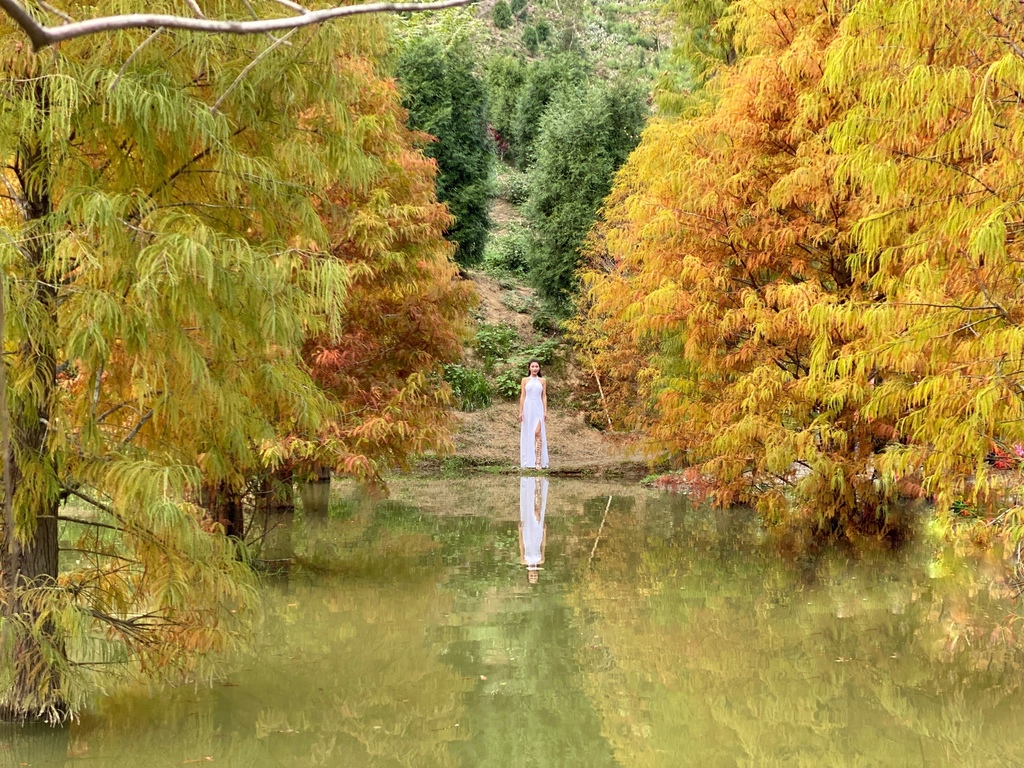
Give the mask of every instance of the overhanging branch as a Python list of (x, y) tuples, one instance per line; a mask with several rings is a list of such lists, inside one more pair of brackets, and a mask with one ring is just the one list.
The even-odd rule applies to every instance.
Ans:
[(27, 35), (36, 51), (58, 42), (85, 36), (120, 30), (138, 28), (154, 29), (163, 28), (223, 34), (258, 34), (315, 25), (338, 18), (368, 13), (436, 11), (468, 5), (476, 0), (442, 0), (438, 2), (414, 3), (373, 3), (316, 10), (296, 16), (248, 21), (221, 20), (158, 14), (128, 14), (100, 17), (51, 27), (40, 25), (17, 0), (0, 0), (0, 7)]

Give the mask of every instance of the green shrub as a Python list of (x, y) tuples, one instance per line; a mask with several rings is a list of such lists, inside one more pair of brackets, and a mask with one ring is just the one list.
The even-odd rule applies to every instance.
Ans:
[(535, 331), (544, 334), (552, 333), (558, 329), (559, 323), (558, 319), (548, 309), (539, 309), (531, 316), (531, 324)]
[(524, 351), (522, 355), (528, 363), (529, 360), (536, 360), (543, 365), (550, 365), (555, 361), (560, 344), (557, 339), (545, 339), (537, 345)]
[(491, 395), (491, 389), (486, 379), (481, 372), (460, 364), (445, 364), (443, 368), (444, 379), (450, 386), (454, 395), (458, 401), (460, 410), (467, 411), (479, 410), (490, 405)]
[(496, 177), (496, 196), (514, 205), (520, 205), (526, 202), (529, 196), (530, 189), (529, 176), (524, 172), (509, 168)]
[(511, 0), (510, 5), (510, 10), (512, 14), (518, 14), (525, 10), (527, 6), (527, 0)]
[(522, 34), (522, 42), (531, 54), (535, 54), (538, 52), (540, 40), (535, 26), (530, 25), (525, 27)]
[(537, 22), (535, 27), (538, 41), (540, 43), (544, 43), (550, 38), (551, 28), (547, 20), (542, 19)]
[(529, 296), (525, 296), (515, 291), (509, 291), (502, 294), (501, 299), (501, 303), (507, 308), (512, 311), (520, 314), (524, 314), (532, 312), (536, 309), (536, 302)]
[(522, 276), (526, 274), (531, 244), (531, 237), (528, 229), (521, 225), (511, 225), (506, 233), (494, 236), (486, 248), (484, 254), (484, 267), (486, 271), (496, 274), (503, 273), (513, 275)]
[(492, 20), (495, 26), (500, 29), (507, 29), (512, 26), (512, 12), (508, 3), (504, 0), (498, 0), (492, 11)]
[(494, 391), (500, 396), (506, 399), (512, 400), (518, 398), (520, 394), (521, 380), (525, 374), (524, 374), (522, 365), (512, 365), (499, 374), (495, 379)]
[(513, 326), (506, 324), (484, 324), (478, 330), (473, 340), (473, 346), (477, 354), (483, 362), (486, 369), (490, 370), (496, 362), (508, 359), (516, 347), (519, 339), (517, 330)]

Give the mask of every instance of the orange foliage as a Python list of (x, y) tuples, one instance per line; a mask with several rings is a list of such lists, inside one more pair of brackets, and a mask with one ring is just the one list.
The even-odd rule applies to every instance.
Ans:
[[(721, 503), (755, 503), (771, 519), (779, 519), (795, 497), (811, 525), (830, 532), (875, 526), (885, 505), (867, 468), (874, 451), (886, 443), (892, 424), (858, 418), (858, 408), (872, 387), (867, 375), (841, 397), (808, 375), (823, 332), (815, 324), (815, 308), (857, 299), (862, 289), (847, 267), (859, 205), (848, 187), (835, 181), (836, 159), (828, 150), (826, 131), (837, 107), (818, 93), (826, 49), (836, 36), (843, 16), (838, 3), (787, 0), (753, 3), (736, 3), (737, 39), (747, 54), (740, 64), (715, 76), (712, 103), (691, 120), (655, 120), (620, 176), (592, 242), (593, 268), (585, 275), (589, 303), (577, 331), (606, 380), (610, 408), (629, 425), (643, 428), (652, 451), (695, 466), (715, 480), (715, 499)], [(827, 331), (844, 340), (842, 328)]]
[(411, 454), (429, 449), (442, 451), (450, 448), (448, 391), (436, 374), (440, 363), (459, 358), (466, 314), (473, 296), (471, 283), (460, 280), (451, 256), (454, 248), (442, 238), (452, 218), (435, 196), (436, 165), (414, 147), (426, 138), (407, 129), (394, 83), (377, 77), (367, 65), (346, 59), (345, 66), (364, 68), (365, 84), (351, 105), (349, 118), (361, 136), (360, 151), (377, 162), (376, 174), (364, 185), (335, 185), (319, 209), (332, 239), (329, 252), (347, 267), (350, 279), (340, 335), (322, 334), (306, 343), (304, 355), (311, 365), (315, 380), (337, 404), (337, 416), (300, 451), (306, 464), (324, 463), (341, 473), (374, 480), (388, 466), (404, 465)]

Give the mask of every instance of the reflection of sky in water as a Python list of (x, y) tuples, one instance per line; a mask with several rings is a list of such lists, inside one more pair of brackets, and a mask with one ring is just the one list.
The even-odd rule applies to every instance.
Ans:
[[(122, 693), (65, 730), (0, 729), (0, 765), (107, 766), (503, 766), (995, 766), (1024, 764), (1016, 727), (1024, 718), (1019, 626), (994, 562), (968, 564), (920, 545), (902, 552), (781, 558), (745, 511), (695, 510), (680, 499), (626, 486), (563, 479), (503, 478), (397, 483), (388, 502), (336, 499), (327, 518), (281, 519), (268, 540), (274, 560), (296, 556), (296, 566), (267, 585), (267, 612), (253, 657), (240, 660), (222, 684), (157, 693)], [(537, 584), (529, 584), (525, 560), (536, 558), (539, 541), (543, 571)]]

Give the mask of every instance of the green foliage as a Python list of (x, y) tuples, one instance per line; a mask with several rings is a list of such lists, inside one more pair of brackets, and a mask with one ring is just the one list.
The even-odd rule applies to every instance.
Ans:
[(530, 53), (535, 54), (537, 53), (539, 49), (540, 39), (536, 27), (528, 24), (523, 30), (521, 39), (524, 45)]
[(514, 327), (506, 324), (482, 324), (474, 337), (473, 342), (474, 349), (488, 370), (498, 361), (506, 360), (517, 346), (518, 340), (518, 333)]
[(514, 168), (504, 167), (496, 180), (496, 196), (516, 206), (524, 204), (529, 197), (530, 187), (529, 175)]
[(528, 259), (532, 241), (530, 232), (525, 226), (513, 224), (505, 233), (493, 237), (485, 250), (484, 261), (484, 266), (487, 271), (493, 274), (501, 274), (519, 276), (525, 276), (528, 265)]
[(501, 299), (502, 304), (507, 308), (517, 313), (522, 314), (530, 313), (536, 309), (536, 302), (529, 296), (525, 296), (517, 291), (508, 291), (502, 294)]
[(444, 378), (451, 388), (453, 394), (458, 402), (460, 410), (467, 411), (473, 411), (488, 407), (491, 401), (491, 388), (483, 374), (475, 369), (459, 364), (454, 363), (442, 365)]
[(535, 360), (546, 366), (557, 363), (562, 344), (559, 339), (548, 338), (529, 348), (519, 351), (509, 360), (508, 365), (494, 378), (494, 391), (502, 397), (508, 399), (514, 399), (519, 397), (521, 380), (527, 373), (528, 361)]
[(538, 308), (531, 317), (531, 324), (535, 331), (544, 334), (552, 333), (559, 329), (559, 320), (548, 308)]
[(537, 41), (540, 43), (544, 43), (549, 40), (551, 32), (551, 27), (549, 23), (546, 19), (539, 19), (535, 26)]
[(519, 168), (528, 168), (536, 159), (535, 143), (544, 114), (552, 100), (564, 91), (569, 92), (578, 90), (587, 77), (588, 67), (582, 59), (572, 54), (563, 54), (530, 64), (526, 67), (511, 121), (510, 143), (512, 156)]
[(492, 154), (487, 129), (486, 99), (483, 81), (476, 75), (476, 52), (465, 34), (455, 33), (445, 38), (435, 31), (411, 36), (406, 40), (398, 57), (396, 68), (411, 128), (429, 133), (438, 139), (423, 148), (427, 155), (437, 160), (439, 171), (437, 186), (438, 198), (447, 204), (456, 220), (449, 232), (450, 238), (457, 243), (456, 260), (466, 266), (477, 264), (482, 258), (489, 225), (487, 205)]
[(549, 338), (543, 340), (536, 345), (525, 350), (522, 355), (527, 361), (532, 360), (536, 360), (543, 365), (550, 365), (556, 361), (561, 345), (559, 339)]
[(494, 391), (503, 398), (509, 400), (517, 399), (520, 395), (521, 387), (521, 380), (524, 374), (523, 370), (523, 366), (514, 364), (508, 367), (495, 377)]
[(495, 26), (500, 29), (507, 29), (512, 26), (513, 21), (512, 12), (508, 3), (504, 0), (498, 0), (492, 10), (492, 20)]
[(693, 105), (693, 91), (701, 89), (719, 67), (735, 63), (738, 55), (734, 38), (734, 23), (726, 14), (733, 0), (668, 0), (665, 12), (675, 23), (675, 37), (670, 66), (663, 69), (656, 84), (655, 91), (660, 111), (665, 114), (682, 114)]
[(485, 78), (490, 120), (499, 153), (503, 158), (506, 152), (514, 152), (514, 124), (518, 102), (528, 69), (521, 59), (508, 55), (495, 55), (487, 62)]
[(510, 5), (510, 9), (512, 13), (517, 15), (525, 11), (527, 7), (527, 0), (511, 0)]
[(647, 114), (646, 95), (636, 87), (620, 81), (615, 83), (593, 83), (582, 95), (565, 90), (544, 114), (537, 144), (537, 163), (531, 171), (532, 193), (527, 212), (535, 234), (536, 244), (530, 258), (530, 277), (536, 288), (557, 312), (568, 311), (570, 299), (576, 289), (576, 273), (580, 263), (579, 251), (603, 200), (610, 190), (615, 172), (636, 145)]

